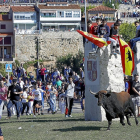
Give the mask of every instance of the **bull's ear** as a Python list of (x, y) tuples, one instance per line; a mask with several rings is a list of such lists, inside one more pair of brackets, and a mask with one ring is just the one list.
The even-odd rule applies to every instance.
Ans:
[(95, 97), (98, 98), (98, 94), (95, 94)]
[(107, 92), (106, 96), (108, 97), (111, 96), (111, 92)]

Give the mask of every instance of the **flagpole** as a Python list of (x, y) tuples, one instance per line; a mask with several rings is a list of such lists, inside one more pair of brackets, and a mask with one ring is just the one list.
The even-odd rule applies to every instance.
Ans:
[(86, 0), (85, 1), (85, 32), (87, 32), (87, 21), (86, 8)]

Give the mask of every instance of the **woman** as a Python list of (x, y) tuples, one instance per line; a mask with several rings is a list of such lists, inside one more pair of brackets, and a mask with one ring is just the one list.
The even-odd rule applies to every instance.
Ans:
[(43, 83), (45, 80), (45, 73), (46, 69), (42, 66), (44, 65), (41, 65), (41, 71), (40, 69), (41, 73), (41, 78)]

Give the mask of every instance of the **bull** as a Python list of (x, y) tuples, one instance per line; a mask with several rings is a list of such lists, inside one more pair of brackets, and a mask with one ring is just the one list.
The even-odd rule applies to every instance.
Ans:
[(107, 130), (110, 130), (110, 127), (112, 123), (112, 119), (116, 118), (120, 118), (120, 122), (123, 126), (125, 125), (124, 120), (124, 116), (126, 116), (127, 121), (128, 125), (132, 126), (131, 125), (131, 124), (129, 120), (129, 115), (133, 114), (135, 118), (136, 125), (138, 125), (138, 121), (136, 117), (135, 111), (135, 107), (132, 101), (132, 99), (129, 93), (123, 91), (119, 93), (108, 91), (110, 92), (108, 92), (104, 90), (100, 91), (97, 93), (95, 93), (90, 90), (90, 93), (95, 95), (96, 98), (98, 98), (98, 106), (102, 106), (105, 110), (106, 114), (106, 117), (108, 121), (108, 125)]

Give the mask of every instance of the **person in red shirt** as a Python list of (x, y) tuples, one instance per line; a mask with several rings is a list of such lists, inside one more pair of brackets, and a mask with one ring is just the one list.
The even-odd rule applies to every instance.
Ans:
[(41, 74), (41, 78), (43, 83), (45, 80), (45, 73), (46, 69), (42, 66), (44, 65), (41, 65), (41, 70), (40, 68)]
[(7, 93), (8, 89), (5, 85), (4, 87), (4, 83), (1, 79), (0, 84), (0, 120), (2, 116), (2, 110), (4, 105), (8, 106), (7, 105)]

